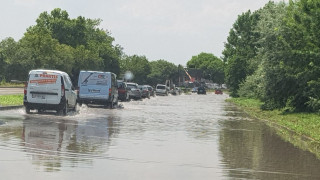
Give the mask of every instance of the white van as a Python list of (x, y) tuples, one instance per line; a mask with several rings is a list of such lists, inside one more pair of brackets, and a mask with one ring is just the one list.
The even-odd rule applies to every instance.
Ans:
[(39, 112), (46, 110), (55, 110), (59, 113), (66, 115), (69, 109), (74, 109), (75, 111), (77, 100), (77, 95), (70, 79), (67, 73), (61, 71), (49, 70), (30, 70), (28, 80), (25, 85), (24, 96), (24, 104), (26, 113), (30, 113), (30, 110), (35, 110), (35, 108)]
[(113, 108), (115, 104), (116, 106), (118, 103), (118, 90), (116, 76), (115, 74), (111, 72), (89, 71), (80, 71), (78, 82), (79, 91), (78, 96), (78, 101), (80, 105), (84, 103), (85, 104), (98, 104), (107, 105)]
[(156, 89), (156, 95), (161, 95), (168, 96), (169, 90), (168, 92), (168, 87), (165, 85), (161, 84), (157, 84)]

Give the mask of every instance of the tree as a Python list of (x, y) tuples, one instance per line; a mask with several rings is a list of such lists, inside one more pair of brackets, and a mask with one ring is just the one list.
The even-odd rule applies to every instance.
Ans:
[(151, 61), (150, 64), (151, 68), (151, 72), (148, 76), (148, 82), (149, 84), (154, 86), (157, 84), (163, 84), (167, 81), (165, 80), (173, 80), (178, 78), (178, 67), (172, 63), (169, 62), (165, 60), (158, 60), (156, 61)]
[(194, 68), (203, 70), (203, 72), (204, 78), (209, 79), (216, 83), (221, 84), (224, 82), (224, 64), (222, 60), (212, 54), (208, 53), (203, 53), (203, 52), (196, 56), (193, 56), (192, 59), (187, 62), (187, 67), (190, 68)]
[(12, 71), (12, 66), (9, 68), (12, 63), (12, 59), (15, 54), (17, 51), (17, 42), (12, 38), (6, 38), (0, 42), (0, 82), (4, 80), (11, 80)]
[(259, 39), (259, 33), (254, 30), (259, 19), (259, 13), (257, 12), (252, 13), (248, 11), (240, 15), (234, 24), (232, 29), (230, 30), (229, 35), (225, 44), (225, 48), (223, 51), (223, 59), (226, 65), (225, 70), (226, 82), (230, 88), (231, 96), (238, 96), (239, 84), (244, 81), (247, 76), (253, 74), (256, 68), (258, 63), (256, 63), (254, 58), (257, 54), (258, 48), (257, 40)]
[(145, 56), (144, 56), (132, 55), (134, 56), (129, 56), (125, 57), (122, 61), (122, 70), (123, 72), (130, 71), (134, 76), (135, 77), (131, 80), (139, 84), (147, 84), (147, 77), (150, 73), (151, 71), (151, 67), (149, 62)]

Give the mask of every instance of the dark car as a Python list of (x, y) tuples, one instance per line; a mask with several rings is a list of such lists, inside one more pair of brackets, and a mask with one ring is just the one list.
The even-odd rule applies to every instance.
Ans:
[(215, 92), (215, 94), (223, 94), (222, 90), (220, 89), (216, 89)]
[(138, 84), (136, 83), (127, 82), (127, 86), (129, 90), (129, 98), (132, 99), (137, 99), (135, 100), (141, 99), (142, 96), (141, 91), (138, 87)]
[(127, 88), (127, 83), (123, 81), (118, 80), (117, 82), (118, 84), (118, 99), (122, 101), (128, 101), (129, 99), (130, 94), (129, 90), (130, 91), (128, 87)]
[(206, 91), (204, 87), (199, 87), (197, 90), (197, 94), (206, 94)]
[(149, 85), (146, 85), (150, 93), (150, 96), (155, 96), (155, 91), (153, 87)]
[(150, 93), (148, 87), (144, 85), (140, 85), (138, 86), (141, 91), (141, 94), (142, 98), (150, 98)]

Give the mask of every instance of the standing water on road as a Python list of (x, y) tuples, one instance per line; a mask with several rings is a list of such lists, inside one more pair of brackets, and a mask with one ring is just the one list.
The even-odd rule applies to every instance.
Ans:
[(47, 179), (135, 179), (139, 180), (144, 179), (238, 179), (320, 179), (320, 162), (313, 154), (296, 148), (292, 145), (284, 141), (270, 128), (262, 122), (252, 119), (229, 103), (225, 102), (227, 95), (217, 95), (213, 94), (203, 95), (192, 94), (192, 95), (171, 96), (157, 97), (140, 101), (134, 101), (122, 103), (124, 108), (114, 109), (107, 109), (98, 106), (90, 107), (81, 106), (79, 114), (70, 114), (64, 117), (49, 113), (26, 115), (23, 109), (6, 111), (0, 111), (0, 163), (1, 179), (22, 179), (26, 180)]

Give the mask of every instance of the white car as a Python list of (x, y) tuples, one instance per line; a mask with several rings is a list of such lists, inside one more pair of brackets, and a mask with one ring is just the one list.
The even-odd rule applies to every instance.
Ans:
[(28, 81), (26, 82), (24, 92), (24, 104), (26, 113), (30, 113), (30, 110), (37, 110), (40, 112), (46, 110), (56, 110), (60, 114), (66, 115), (70, 108), (71, 109), (76, 110), (77, 100), (77, 94), (68, 74), (64, 72), (60, 71), (52, 70), (31, 70), (29, 73)]
[(162, 84), (157, 84), (156, 89), (156, 95), (161, 95), (168, 96), (169, 91), (167, 86)]

